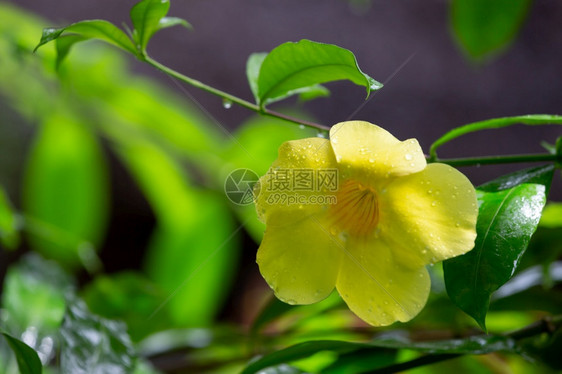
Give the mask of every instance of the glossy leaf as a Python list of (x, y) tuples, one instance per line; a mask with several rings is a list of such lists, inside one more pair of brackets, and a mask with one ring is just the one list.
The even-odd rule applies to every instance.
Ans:
[(450, 141), (463, 135), (474, 132), (483, 130), (501, 128), (518, 124), (529, 125), (562, 125), (562, 116), (557, 115), (539, 114), (535, 114), (533, 115), (528, 115), (509, 117), (498, 118), (475, 122), (461, 126), (449, 131), (434, 142), (430, 148), (430, 156), (434, 158), (438, 155), (436, 152), (437, 148)]
[(67, 113), (54, 111), (43, 123), (29, 157), (24, 188), (24, 205), (26, 216), (26, 227), (32, 247), (49, 258), (55, 259), (68, 267), (75, 267), (80, 261), (89, 266), (84, 256), (93, 251), (92, 246), (100, 243), (108, 220), (108, 180), (105, 162), (100, 146), (89, 128), (71, 115)]
[(25, 342), (39, 354), (41, 360), (46, 363), (54, 358), (58, 343), (58, 331), (65, 312), (65, 294), (73, 289), (72, 281), (54, 261), (46, 261), (37, 255), (32, 253), (25, 256), (16, 264), (9, 267), (4, 281), (2, 296), (2, 319), (4, 328), (8, 334), (18, 337), (28, 336)]
[[(254, 87), (256, 102), (262, 107), (267, 104), (307, 90), (312, 86), (323, 83), (341, 80), (348, 80), (367, 89), (367, 97), (370, 92), (382, 88), (382, 84), (365, 74), (361, 71), (352, 52), (334, 45), (318, 43), (307, 40), (302, 40), (298, 42), (290, 42), (282, 44), (271, 51), (262, 61), (257, 80), (257, 88)], [(256, 57), (252, 63), (252, 71), (248, 75), (251, 88), (255, 77), (256, 66), (261, 57)]]
[(0, 187), (0, 242), (6, 249), (15, 249), (19, 244), (19, 230), (18, 218), (16, 214), (13, 210), (9, 200), (3, 188)]
[(118, 47), (135, 55), (137, 55), (136, 49), (130, 38), (120, 29), (108, 21), (102, 20), (85, 20), (60, 28), (44, 28), (40, 43), (34, 48), (36, 50), (43, 45), (59, 38), (61, 35), (72, 34), (78, 35), (84, 38), (83, 40), (92, 39), (96, 39), (101, 40)]
[[(133, 36), (138, 49), (144, 52), (150, 39), (161, 27), (160, 22), (165, 17), (168, 12), (170, 5), (169, 0), (142, 0), (132, 7), (130, 15), (134, 28)], [(165, 20), (162, 26), (166, 27), (166, 25), (173, 26)]]
[(5, 277), (2, 296), (3, 319), (6, 324), (8, 332), (17, 335), (22, 334), (29, 326), (35, 329), (41, 334), (48, 334), (57, 330), (61, 322), (64, 314), (65, 306), (64, 293), (72, 289), (72, 284), (69, 278), (55, 262), (46, 261), (37, 255), (31, 254), (22, 258), (19, 263), (11, 266), (8, 270)]
[(68, 307), (64, 321), (60, 331), (63, 341), (60, 358), (60, 368), (63, 373), (83, 374), (92, 373), (107, 373), (124, 374), (133, 372), (135, 364), (135, 353), (124, 323), (101, 318), (92, 314), (81, 300), (73, 299)]
[[(147, 271), (153, 281), (165, 291), (167, 297), (161, 300), (160, 307), (168, 308), (172, 319), (178, 326), (198, 326), (210, 323), (217, 312), (228, 290), (228, 285), (234, 270), (233, 262), (237, 256), (237, 235), (241, 227), (236, 227), (222, 196), (209, 191), (202, 191), (191, 186), (188, 177), (177, 162), (167, 153), (147, 142), (137, 141), (118, 150), (135, 177), (157, 216), (158, 224), (150, 243), (145, 263)], [(152, 318), (158, 318), (157, 314)]]
[(302, 359), (322, 351), (331, 351), (340, 354), (350, 354), (354, 352), (359, 352), (367, 357), (377, 353), (384, 349), (407, 349), (430, 354), (484, 354), (498, 351), (509, 352), (516, 351), (515, 343), (510, 337), (489, 335), (487, 336), (476, 336), (463, 339), (423, 342), (413, 342), (406, 339), (382, 338), (365, 343), (360, 343), (332, 340), (308, 341), (271, 353), (253, 361), (240, 374), (249, 374), (256, 373), (265, 368)]
[(485, 318), (488, 308), (491, 294), (512, 277), (532, 235), (536, 230), (546, 199), (544, 185), (536, 184), (522, 184), (506, 190), (495, 192), (480, 192), (479, 197), (479, 214), (477, 224), (477, 236), (474, 249), (464, 255), (443, 262), (445, 281), (448, 295), (460, 308), (475, 319), (481, 327), (485, 329)]
[(480, 60), (506, 47), (516, 36), (527, 15), (531, 2), (530, 0), (453, 0), (451, 6), (451, 22), (456, 39), (470, 57)]
[(38, 355), (36, 351), (23, 342), (4, 332), (2, 334), (8, 343), (12, 351), (15, 355), (18, 367), (20, 374), (42, 374), (42, 365)]
[(501, 176), (491, 181), (478, 186), (478, 190), (488, 192), (495, 192), (505, 190), (516, 186), (525, 183), (541, 184), (545, 186), (545, 194), (548, 196), (549, 191), (555, 169), (554, 165), (546, 165), (544, 166), (534, 167), (528, 168)]

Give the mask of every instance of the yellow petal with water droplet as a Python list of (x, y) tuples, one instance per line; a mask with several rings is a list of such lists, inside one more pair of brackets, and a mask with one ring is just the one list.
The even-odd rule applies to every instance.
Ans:
[(337, 164), (332, 149), (328, 140), (320, 138), (307, 138), (283, 143), (280, 147), (278, 153), (278, 159), (274, 162), (266, 175), (260, 178), (259, 187), (255, 201), (258, 217), (265, 223), (269, 225), (282, 225), (299, 220), (326, 208), (326, 204), (322, 204), (322, 200), (316, 199), (317, 203), (310, 203), (310, 196), (326, 195), (334, 192), (326, 190), (329, 180), (319, 178), (337, 177)]
[(292, 304), (308, 304), (320, 301), (329, 296), (335, 285), (341, 258), (343, 252), (335, 238), (328, 232), (328, 225), (322, 216), (315, 216), (281, 227), (267, 227), (264, 237), (257, 254), (257, 261), (261, 274), (280, 300)]
[(414, 138), (401, 142), (387, 131), (373, 124), (362, 121), (349, 121), (340, 123), (331, 128), (330, 133), (331, 144), (339, 164), (352, 167), (355, 175), (361, 176), (365, 180), (373, 180), (373, 178), (403, 176), (423, 170), (426, 165), (425, 157), (419, 144)]
[(338, 277), (336, 287), (351, 310), (365, 321), (374, 326), (385, 326), (397, 321), (405, 322), (416, 316), (426, 303), (430, 288), (430, 278), (424, 266), (413, 269), (403, 266), (393, 260), (392, 250), (383, 240), (354, 240), (350, 238), (342, 259), (342, 263)]
[(475, 190), (470, 181), (461, 173), (448, 165), (440, 164), (430, 164), (424, 171), (397, 179), (387, 186), (387, 193), (381, 196), (380, 203), (381, 209), (379, 224), (381, 231), (380, 235), (394, 248), (393, 255), (402, 263), (414, 267), (443, 260), (466, 253), (473, 248), (476, 235), (475, 229), (478, 212)]

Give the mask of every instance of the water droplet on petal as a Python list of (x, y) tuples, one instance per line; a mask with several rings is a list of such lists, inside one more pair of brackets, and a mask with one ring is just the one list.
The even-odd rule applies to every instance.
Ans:
[(338, 141), (337, 137), (335, 137), (331, 139), (331, 141), (333, 144), (337, 144), (338, 142)]
[(372, 158), (371, 157), (368, 161), (371, 163), (374, 163), (375, 160)]
[(337, 162), (341, 162), (342, 158), (342, 156), (340, 155), (336, 155), (336, 160)]
[(432, 207), (435, 207), (437, 204), (436, 200), (435, 202), (434, 200), (431, 204)]
[(405, 157), (405, 159), (409, 161), (413, 159), (413, 156), (411, 154), (407, 153), (404, 157)]

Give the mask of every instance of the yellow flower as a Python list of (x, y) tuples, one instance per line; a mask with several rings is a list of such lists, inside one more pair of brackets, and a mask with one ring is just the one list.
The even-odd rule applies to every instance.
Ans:
[(280, 148), (278, 157), (267, 174), (260, 179), (260, 192), (256, 199), (257, 216), (267, 225), (264, 237), (257, 254), (257, 261), (261, 273), (279, 299), (291, 304), (309, 304), (323, 300), (336, 288), (351, 310), (369, 324), (379, 326), (412, 319), (425, 306), (431, 283), (425, 265), (463, 254), (473, 248), (476, 235), (475, 229), (478, 210), (474, 187), (464, 175), (448, 165), (435, 163), (428, 165), (417, 140), (411, 139), (401, 142), (385, 130), (368, 122), (351, 121), (337, 124), (331, 128), (330, 139), (312, 138), (286, 142)]

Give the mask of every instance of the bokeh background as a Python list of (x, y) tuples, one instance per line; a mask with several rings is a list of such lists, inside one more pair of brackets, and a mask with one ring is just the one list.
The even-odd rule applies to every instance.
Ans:
[[(333, 95), (304, 103), (292, 99), (275, 105), (278, 110), (288, 108), (327, 126), (350, 119), (366, 120), (384, 127), (400, 139), (416, 137), (426, 152), (433, 140), (452, 128), (470, 122), (498, 117), (541, 113), (562, 114), (562, 3), (541, 1), (532, 3), (517, 36), (506, 47), (482, 60), (474, 60), (460, 47), (451, 31), (449, 1), (432, 1), (257, 0), (172, 0), (170, 15), (184, 18), (192, 24), (193, 30), (174, 28), (160, 32), (151, 41), (148, 51), (153, 58), (189, 76), (230, 93), (251, 100), (251, 94), (245, 75), (246, 58), (252, 53), (269, 51), (283, 42), (305, 39), (334, 44), (352, 50), (362, 70), (386, 85), (365, 104), (363, 89), (345, 81), (328, 84)], [(99, 246), (99, 255), (107, 274), (143, 268), (147, 247), (154, 244), (153, 230), (159, 228), (154, 207), (122, 159), (106, 140), (101, 143), (109, 166), (109, 219), (106, 233)], [(0, 94), (0, 185), (5, 188), (16, 209), (21, 209), (23, 181), (30, 149), (37, 134), (37, 121), (14, 110), (9, 97)], [(240, 243), (240, 253), (231, 258), (232, 275), (228, 278), (227, 295), (217, 311), (220, 320), (247, 324), (255, 315), (258, 302), (267, 292), (267, 286), (260, 276), (255, 262), (256, 236), (241, 230), (234, 239)], [(225, 110), (220, 99), (196, 89), (184, 86), (128, 56), (126, 60), (134, 77), (151, 77), (174, 95), (174, 107), (184, 106), (214, 133), (233, 132), (253, 117), (253, 113), (235, 106)], [(544, 152), (540, 141), (554, 142), (561, 132), (557, 126), (526, 127), (515, 126), (504, 130), (491, 130), (469, 135), (444, 146), (439, 153), (443, 157), (460, 157)], [(45, 23), (36, 25), (38, 41), (42, 27), (61, 26), (83, 19), (107, 19), (118, 25), (128, 21), (128, 11), (135, 1), (89, 0), (9, 0), (7, 2), (37, 14)], [(527, 165), (467, 167), (462, 169), (476, 185)], [(215, 174), (222, 178), (226, 165), (218, 172), (210, 161), (206, 171), (194, 171), (192, 177), (204, 186), (209, 179), (199, 174)], [(22, 255), (24, 251), (1, 253), (1, 274)], [(562, 199), (560, 178), (558, 173), (552, 186), (551, 199)], [(92, 281), (93, 275), (81, 269), (77, 275), (82, 285)], [(243, 213), (234, 219), (238, 223), (245, 217)], [(99, 81), (113, 77), (97, 75)], [(189, 162), (185, 170), (193, 171)], [(204, 154), (195, 157), (211, 157)]]

